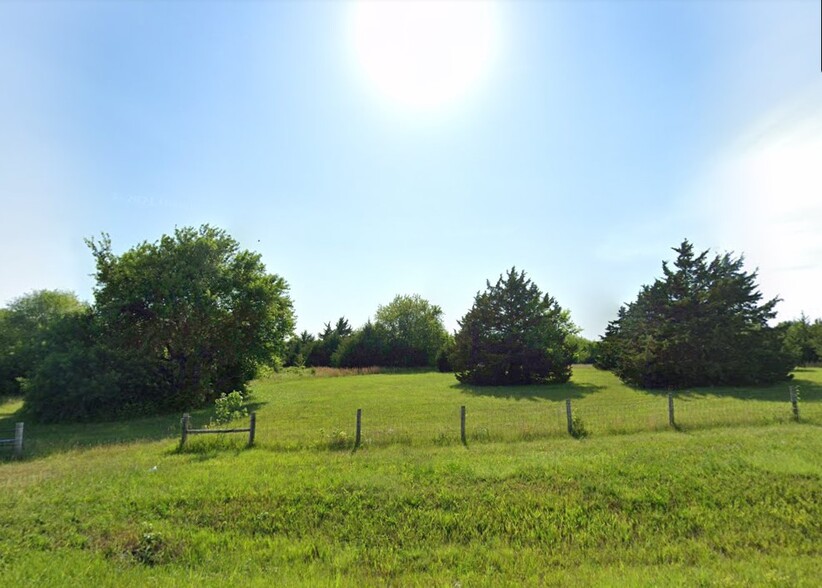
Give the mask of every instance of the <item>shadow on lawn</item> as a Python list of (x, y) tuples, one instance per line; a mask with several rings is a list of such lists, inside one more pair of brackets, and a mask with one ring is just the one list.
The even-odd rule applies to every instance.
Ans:
[[(773, 385), (726, 387), (722, 386), (712, 387), (699, 387), (673, 391), (677, 398), (685, 400), (709, 397), (718, 397), (748, 400), (789, 403), (790, 399), (789, 386), (799, 388), (800, 402), (822, 402), (822, 384), (809, 378), (812, 369), (799, 368), (793, 371), (794, 378)], [(669, 391), (665, 389), (636, 389), (637, 392), (659, 396), (667, 395)]]
[(569, 382), (564, 384), (540, 385), (496, 386), (480, 386), (457, 383), (451, 385), (451, 387), (467, 395), (534, 401), (544, 400), (559, 401), (567, 399), (580, 399), (587, 395), (595, 393), (605, 388), (605, 386), (590, 384), (584, 384)]
[[(169, 413), (162, 415), (127, 420), (89, 423), (45, 424), (32, 422), (22, 414), (22, 410), (11, 412), (2, 410), (4, 405), (0, 404), (0, 438), (6, 430), (14, 430), (16, 422), (25, 422), (23, 459), (38, 459), (57, 453), (78, 449), (88, 449), (99, 446), (167, 440), (171, 442), (180, 440), (182, 413)], [(191, 428), (198, 428), (206, 426), (214, 414), (213, 406), (191, 411)], [(267, 403), (253, 401), (246, 405), (249, 412), (257, 411)], [(11, 452), (1, 448), (0, 453), (0, 463), (11, 458)]]

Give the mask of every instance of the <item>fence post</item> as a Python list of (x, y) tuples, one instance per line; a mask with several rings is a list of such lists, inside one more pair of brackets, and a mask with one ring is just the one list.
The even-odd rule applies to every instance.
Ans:
[(668, 406), (669, 426), (675, 428), (676, 426), (675, 422), (674, 403), (674, 398), (672, 392), (668, 392)]
[(248, 445), (249, 447), (253, 446), (255, 438), (256, 422), (256, 412), (251, 412), (250, 417), (249, 436)]
[(463, 404), (460, 409), (460, 429), (461, 441), (463, 445), (467, 445), (466, 428), (466, 408)]
[(791, 386), (789, 387), (790, 395), (790, 399), (792, 406), (793, 419), (798, 422), (800, 419), (799, 415), (798, 396), (798, 387)]
[(21, 458), (22, 456), (23, 446), (24, 424), (23, 422), (17, 422), (15, 428), (14, 453), (14, 457)]
[(571, 400), (569, 397), (566, 401), (567, 430), (569, 435), (574, 435), (572, 415)]
[(184, 413), (181, 422), (181, 430), (182, 428), (180, 445), (181, 449), (185, 444), (187, 439), (188, 434), (189, 426), (190, 415), (188, 413)]
[(356, 418), (356, 422), (355, 445), (355, 449), (359, 447), (361, 442), (361, 419), (362, 409), (357, 409)]

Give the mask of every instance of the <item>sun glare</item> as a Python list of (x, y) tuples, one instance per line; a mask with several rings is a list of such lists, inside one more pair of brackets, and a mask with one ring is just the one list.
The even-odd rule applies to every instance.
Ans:
[(496, 53), (498, 40), (498, 22), (494, 3), (486, 1), (450, 0), (432, 1), (365, 1), (355, 2), (351, 7), (349, 29), (350, 41), (355, 62), (370, 88), (390, 104), (407, 110), (420, 111), (435, 110), (459, 102), (485, 79)]

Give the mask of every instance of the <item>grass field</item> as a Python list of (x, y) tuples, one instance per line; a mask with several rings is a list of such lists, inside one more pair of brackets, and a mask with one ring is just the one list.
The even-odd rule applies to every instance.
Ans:
[[(447, 586), (549, 585), (818, 586), (822, 546), (822, 369), (799, 370), (791, 384), (800, 386), (800, 423), (792, 422), (787, 385), (755, 389), (707, 389), (679, 392), (674, 403), (679, 430), (668, 428), (667, 395), (631, 390), (607, 373), (580, 366), (568, 386), (478, 390), (457, 385), (452, 376), (427, 373), (324, 377), (291, 371), (254, 383), (252, 403), (258, 414), (257, 446), (245, 450), (243, 435), (193, 438), (185, 451), (178, 451), (179, 415), (95, 425), (27, 425), (26, 457), (22, 462), (0, 461), (0, 586), (269, 585), (402, 585)], [(572, 439), (565, 430), (565, 398), (591, 434), (583, 440)], [(12, 428), (20, 402), (0, 404), (0, 430)], [(355, 409), (363, 408), (363, 446), (352, 452)], [(459, 406), (467, 406), (468, 446), (459, 442)], [(195, 427), (207, 422), (209, 411), (192, 414)]]

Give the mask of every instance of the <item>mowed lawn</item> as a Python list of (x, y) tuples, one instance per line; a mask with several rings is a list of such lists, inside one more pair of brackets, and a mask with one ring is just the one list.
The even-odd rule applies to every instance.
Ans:
[[(800, 423), (792, 422), (787, 384), (766, 388), (689, 390), (675, 393), (676, 430), (668, 426), (667, 395), (624, 388), (611, 374), (580, 366), (564, 386), (480, 389), (459, 386), (452, 376), (434, 373), (317, 377), (305, 372), (278, 374), (254, 384), (252, 400), (258, 418), (257, 446), (245, 450), (243, 435), (194, 437), (185, 451), (178, 451), (179, 415), (92, 425), (27, 425), (26, 457), (22, 462), (0, 461), (0, 586), (333, 585), (402, 585), (447, 586), (550, 585), (817, 586), (822, 554), (822, 369), (797, 370), (792, 384), (800, 389)], [(581, 441), (566, 434), (565, 402), (567, 398), (590, 435)], [(12, 428), (20, 402), (0, 404), (0, 430)], [(355, 412), (363, 409), (362, 447), (352, 452)], [(460, 444), (459, 406), (466, 405), (468, 444)], [(209, 422), (209, 410), (192, 414), (195, 427)]]

